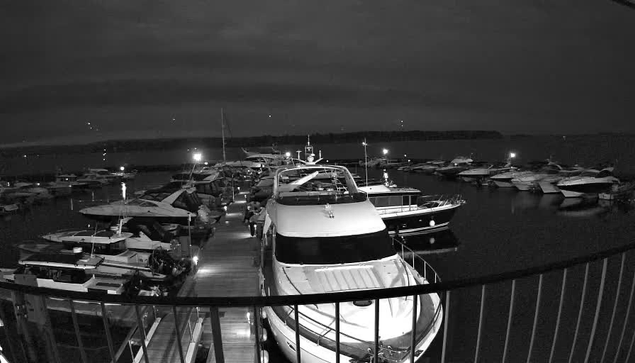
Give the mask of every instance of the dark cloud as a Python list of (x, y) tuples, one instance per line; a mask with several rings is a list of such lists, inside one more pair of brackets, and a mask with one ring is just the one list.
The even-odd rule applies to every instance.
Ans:
[[(347, 120), (350, 128), (381, 128), (388, 115), (426, 121), (425, 128), (497, 129), (506, 132), (580, 131), (635, 131), (629, 96), (635, 93), (635, 49), (632, 45), (635, 23), (631, 9), (607, 0), (550, 1), (493, 1), (466, 2), (394, 0), (340, 1), (237, 0), (214, 2), (199, 0), (168, 1), (164, 0), (57, 0), (6, 1), (0, 7), (0, 42), (3, 55), (0, 59), (0, 110), (3, 118), (21, 121), (4, 123), (0, 143), (22, 139), (18, 125), (31, 127), (30, 137), (54, 136), (36, 130), (52, 130), (62, 136), (81, 132), (68, 125), (99, 118), (132, 130), (148, 123), (141, 118), (171, 119), (170, 114), (191, 108), (190, 117), (216, 113), (219, 106), (230, 104), (258, 129), (261, 114), (273, 107), (280, 113), (295, 115), (297, 129), (304, 119), (315, 124), (316, 114)], [(339, 130), (342, 121), (323, 121), (323, 126)], [(173, 125), (156, 120), (155, 128), (168, 130)], [(286, 124), (267, 130), (282, 133)]]

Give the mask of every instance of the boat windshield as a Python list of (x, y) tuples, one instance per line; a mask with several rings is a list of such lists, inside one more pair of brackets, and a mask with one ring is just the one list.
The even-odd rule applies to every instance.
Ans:
[(290, 264), (332, 264), (353, 263), (377, 260), (391, 256), (395, 254), (387, 230), (374, 233), (348, 236), (326, 237), (311, 237), (307, 238), (291, 237), (276, 234), (275, 247), (275, 257), (280, 262)]

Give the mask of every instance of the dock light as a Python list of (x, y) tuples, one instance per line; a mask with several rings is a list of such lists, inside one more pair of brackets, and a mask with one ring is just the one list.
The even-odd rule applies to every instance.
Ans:
[(208, 162), (204, 162), (204, 165), (208, 166), (210, 164)]
[(202, 160), (202, 154), (197, 152), (193, 154), (193, 160), (198, 163), (199, 162)]
[(194, 256), (192, 259), (192, 260), (195, 266), (196, 264), (197, 266), (199, 259), (199, 257), (198, 256)]
[(510, 158), (514, 158), (516, 157), (516, 153), (514, 152), (510, 152), (509, 155)]
[(384, 156), (388, 154), (389, 150), (385, 148), (382, 150)]
[(120, 166), (120, 168), (119, 168), (122, 173), (125, 169), (125, 167), (124, 166)]
[(286, 153), (285, 151), (285, 156), (286, 158), (290, 158), (291, 154), (288, 150)]

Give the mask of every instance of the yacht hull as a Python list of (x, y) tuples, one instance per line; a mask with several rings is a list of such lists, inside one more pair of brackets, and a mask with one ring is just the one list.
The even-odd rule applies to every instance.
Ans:
[(404, 234), (419, 233), (441, 229), (448, 226), (456, 211), (462, 204), (457, 204), (446, 208), (442, 208), (419, 209), (414, 211), (404, 212), (390, 213), (388, 209), (382, 210), (378, 208), (378, 210), (391, 235), (400, 234)]
[[(287, 315), (287, 321), (281, 319), (279, 314), (271, 307), (267, 307), (263, 309), (265, 313), (272, 333), (280, 349), (288, 360), (295, 363), (298, 362), (296, 349), (296, 325), (293, 319), (294, 314)], [(331, 363), (336, 361), (336, 353), (333, 347), (329, 347), (327, 343), (322, 345), (311, 339), (307, 338), (306, 334), (309, 330), (302, 326), (302, 319), (300, 319), (300, 323), (298, 327), (300, 330), (300, 348), (301, 362), (318, 363)], [(421, 295), (418, 300), (420, 301), (418, 312), (425, 308), (422, 305), (424, 301), (432, 304), (432, 306), (437, 307), (437, 313), (428, 329), (416, 344), (414, 361), (417, 362), (422, 358), (423, 354), (428, 348), (441, 327), (442, 323), (443, 309), (438, 294), (430, 294), (428, 295)], [(346, 354), (346, 348), (347, 342), (341, 340), (340, 362), (362, 362), (372, 356), (372, 354), (366, 357), (357, 357)], [(409, 354), (400, 359), (391, 360), (391, 362), (400, 363), (411, 362)], [(346, 339), (346, 332), (340, 332), (342, 339)], [(373, 342), (368, 342), (370, 346)], [(311, 332), (307, 334), (316, 334)]]
[(497, 180), (491, 179), (496, 186), (500, 188), (514, 188), (514, 184), (511, 183), (511, 181), (503, 180)]
[(566, 185), (559, 185), (557, 186), (565, 197), (579, 197), (587, 195), (597, 195), (600, 193), (605, 192), (609, 190), (613, 184), (612, 182), (607, 182), (605, 183), (590, 183), (586, 184)]
[(518, 190), (523, 191), (528, 191), (534, 188), (534, 182), (517, 181), (513, 181), (512, 183)]

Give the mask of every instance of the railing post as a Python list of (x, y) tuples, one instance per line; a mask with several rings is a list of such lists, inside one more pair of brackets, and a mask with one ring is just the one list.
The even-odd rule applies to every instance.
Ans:
[(570, 353), (568, 362), (571, 363), (573, 358), (574, 353), (580, 325), (583, 312), (583, 308), (584, 306), (587, 286), (588, 280), (589, 267), (589, 263), (586, 263), (583, 287), (579, 309), (578, 317), (572, 345)]
[(335, 305), (335, 335), (336, 351), (335, 349), (336, 358), (335, 362), (340, 363), (340, 302), (336, 302)]
[(58, 349), (51, 321), (50, 316), (46, 302), (46, 298), (43, 294), (35, 298), (39, 299), (42, 305), (44, 315), (44, 319), (43, 324), (38, 324), (40, 328), (44, 330), (43, 332), (46, 337), (46, 341), (50, 346), (47, 348), (51, 350), (53, 360), (58, 363), (60, 362), (60, 358)]
[[(622, 344), (627, 325), (631, 310), (633, 297), (635, 290), (635, 273), (634, 271), (631, 287), (626, 313), (624, 318), (624, 322), (617, 349), (614, 358), (613, 363), (616, 363), (618, 359)], [(633, 336), (635, 337), (635, 333)]]
[(294, 305), (295, 334), (296, 346), (296, 355), (297, 363), (301, 363), (301, 356), (300, 335), (300, 330), (298, 305), (296, 305), (298, 304)]
[(410, 363), (415, 363), (416, 343), (417, 314), (418, 310), (418, 295), (413, 295), (412, 321), (411, 336), (411, 356)]
[(79, 326), (77, 316), (75, 309), (73, 299), (67, 299), (70, 305), (71, 315), (75, 332), (81, 359), (83, 363), (88, 363), (81, 336), (81, 332)]
[(482, 285), (481, 298), (480, 308), (479, 319), (477, 334), (477, 340), (476, 344), (475, 351), (474, 363), (478, 362), (480, 344), (481, 342), (481, 337), (483, 321), (484, 312), (484, 308), (486, 292), (486, 285)]
[(117, 361), (115, 354), (113, 341), (107, 316), (107, 311), (104, 302), (101, 302), (102, 321), (104, 326), (106, 336), (110, 355), (111, 357), (111, 361), (112, 363), (116, 363)]
[(150, 363), (146, 344), (146, 336), (145, 329), (143, 326), (143, 324), (139, 308), (139, 305), (135, 304), (134, 307), (136, 314), (137, 322), (143, 333), (142, 336), (141, 343), (144, 359), (146, 363)]
[(510, 301), (508, 320), (505, 339), (503, 355), (501, 363), (505, 363), (507, 355), (509, 340), (511, 330), (511, 326), (513, 317), (514, 308), (515, 292), (516, 282), (515, 278), (512, 282)]
[(565, 268), (563, 272), (560, 297), (558, 312), (557, 316), (556, 323), (551, 349), (549, 360), (549, 363), (553, 362), (552, 361), (554, 356), (556, 343), (561, 319), (561, 315), (563, 307), (566, 287), (567, 275), (568, 269)]
[(261, 328), (264, 332), (264, 326), (265, 325), (261, 326), (260, 321), (262, 314), (258, 306), (253, 306), (254, 321), (256, 341), (256, 354), (257, 358), (256, 363), (262, 363), (261, 350), (260, 334)]
[(618, 281), (613, 308), (612, 312), (609, 326), (607, 336), (605, 340), (605, 344), (600, 361), (600, 362), (604, 362), (610, 339), (612, 332), (613, 326), (620, 294), (623, 277), (623, 273), (625, 264), (625, 260), (626, 254), (622, 252), (620, 269)]
[(589, 340), (585, 358), (584, 362), (586, 363), (588, 362), (593, 344), (595, 334), (599, 317), (600, 310), (601, 308), (605, 282), (606, 272), (607, 272), (608, 258), (605, 258), (603, 264), (601, 279), (597, 300), (595, 314)]
[[(214, 346), (215, 357), (217, 363), (224, 363), (224, 354), (223, 349), (221, 329), (219, 312), (217, 307), (210, 306), (210, 321), (212, 332), (212, 338)], [(258, 334), (258, 332), (255, 333)]]
[(181, 363), (185, 363), (185, 359), (182, 347), (182, 336), (179, 324), (180, 326), (178, 316), (177, 309), (176, 305), (173, 305), (174, 324), (175, 330), (176, 335), (178, 340), (177, 339), (178, 344), (177, 344), (179, 355), (181, 362)]
[(450, 299), (450, 290), (447, 290), (445, 294), (445, 313), (443, 339), (442, 352), (441, 363), (445, 363), (446, 359), (447, 338), (448, 332), (449, 321)]
[(379, 316), (380, 310), (379, 305), (380, 301), (379, 299), (375, 299), (375, 303), (374, 310), (375, 315), (374, 336), (374, 352), (373, 356), (374, 358), (373, 362), (379, 362), (378, 358), (379, 350), (379, 342), (380, 318), (380, 314)]
[(533, 324), (528, 354), (527, 359), (527, 363), (531, 363), (531, 359), (532, 351), (534, 343), (535, 335), (538, 319), (540, 308), (540, 304), (542, 289), (543, 278), (543, 274), (540, 274), (539, 278), (538, 289), (536, 300), (536, 305)]

